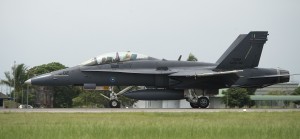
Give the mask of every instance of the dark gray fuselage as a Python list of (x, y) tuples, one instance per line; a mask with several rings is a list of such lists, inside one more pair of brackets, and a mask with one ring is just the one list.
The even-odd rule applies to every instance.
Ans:
[(217, 65), (212, 63), (211, 63), (180, 61), (154, 60), (138, 60), (134, 61), (130, 61), (106, 64), (91, 66), (81, 66), (81, 65), (57, 71), (47, 74), (41, 75), (32, 79), (32, 84), (39, 85), (63, 86), (66, 85), (84, 86), (87, 84), (94, 84), (98, 86), (152, 86), (156, 88), (185, 89), (195, 88), (204, 89), (217, 89), (231, 87), (229, 86), (259, 88), (278, 83), (289, 81), (289, 76), (281, 77), (272, 77), (272, 75), (288, 74), (288, 71), (276, 69), (257, 68), (245, 69), (237, 73), (238, 79), (231, 84), (226, 85), (222, 84), (223, 78), (218, 79), (218, 77), (198, 77), (194, 76), (186, 77), (171, 77), (170, 74), (180, 71), (184, 71), (189, 69), (198, 70), (214, 70)]

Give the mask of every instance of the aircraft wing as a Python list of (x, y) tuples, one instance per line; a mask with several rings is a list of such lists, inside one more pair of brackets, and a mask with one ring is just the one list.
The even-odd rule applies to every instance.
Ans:
[(238, 70), (224, 71), (220, 71), (204, 70), (183, 70), (185, 71), (180, 71), (172, 74), (168, 76), (172, 76), (174, 77), (178, 76), (191, 77), (200, 77), (215, 76), (230, 75), (230, 74), (235, 75), (236, 75), (236, 73), (240, 72), (243, 70)]
[(146, 69), (129, 69), (131, 70), (125, 69), (84, 69), (86, 70), (82, 70), (82, 72), (110, 72), (125, 73), (144, 74), (169, 74), (169, 76), (174, 77), (202, 77), (213, 76), (232, 75), (236, 75), (236, 73), (243, 71), (241, 70), (222, 71), (215, 72), (217, 71), (207, 70), (178, 70), (180, 71), (164, 70)]
[(192, 83), (196, 85), (200, 88), (224, 88), (229, 87), (235, 83), (239, 78), (238, 72), (242, 72), (242, 70), (221, 71), (214, 71), (207, 69), (203, 69), (205, 70), (187, 70), (179, 71), (175, 73), (169, 75), (174, 81), (169, 84), (173, 84), (175, 86), (182, 87), (190, 85)]

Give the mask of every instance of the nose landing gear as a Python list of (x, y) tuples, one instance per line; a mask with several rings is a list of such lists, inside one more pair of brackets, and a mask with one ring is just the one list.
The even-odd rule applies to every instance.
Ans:
[(120, 108), (120, 102), (118, 100), (114, 99), (112, 100), (110, 100), (109, 103), (110, 108)]
[(118, 96), (123, 94), (129, 90), (133, 88), (133, 86), (129, 86), (119, 92), (117, 93), (114, 92), (112, 88), (111, 90), (110, 97), (108, 97), (102, 94), (102, 96), (108, 99), (109, 99), (109, 107), (112, 108), (120, 108), (121, 106), (121, 104), (119, 100), (118, 101)]

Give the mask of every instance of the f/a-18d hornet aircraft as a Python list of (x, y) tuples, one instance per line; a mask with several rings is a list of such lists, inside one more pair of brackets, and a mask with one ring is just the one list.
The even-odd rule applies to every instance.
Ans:
[(93, 58), (77, 66), (64, 69), (45, 74), (29, 79), (25, 83), (34, 85), (51, 86), (65, 86), (69, 85), (78, 86), (82, 86), (86, 89), (96, 89), (102, 86), (144, 86), (146, 88), (128, 92), (128, 88), (118, 93), (113, 92), (110, 96), (110, 106), (114, 108), (120, 107), (120, 103), (117, 96), (121, 94), (127, 97), (140, 100), (173, 100), (186, 99), (190, 104), (192, 108), (205, 108), (209, 106), (209, 96), (217, 94), (219, 89), (232, 87), (253, 88), (260, 88), (279, 83), (288, 82), (290, 78), (289, 71), (275, 68), (256, 68), (258, 67), (263, 47), (267, 39), (268, 31), (254, 31), (247, 34), (240, 34), (237, 38), (219, 59), (214, 63), (210, 63), (190, 61), (180, 61), (181, 55), (178, 60), (161, 60), (141, 54), (130, 52), (119, 52), (104, 54)]

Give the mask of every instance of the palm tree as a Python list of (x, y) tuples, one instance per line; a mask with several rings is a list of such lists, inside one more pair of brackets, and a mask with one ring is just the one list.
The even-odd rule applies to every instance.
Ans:
[(27, 67), (23, 64), (19, 64), (17, 65), (12, 67), (12, 74), (8, 71), (4, 73), (6, 78), (6, 80), (1, 80), (0, 84), (4, 84), (10, 86), (10, 87), (14, 87), (15, 85), (14, 93), (15, 91), (15, 99), (17, 99), (17, 102), (21, 102), (21, 98), (20, 94), (23, 90), (24, 86), (25, 87), (27, 86), (23, 83), (27, 80)]
[(14, 80), (10, 72), (7, 71), (3, 74), (5, 74), (6, 80), (1, 80), (1, 82), (0, 83), (6, 85), (10, 87), (13, 87), (14, 83)]

